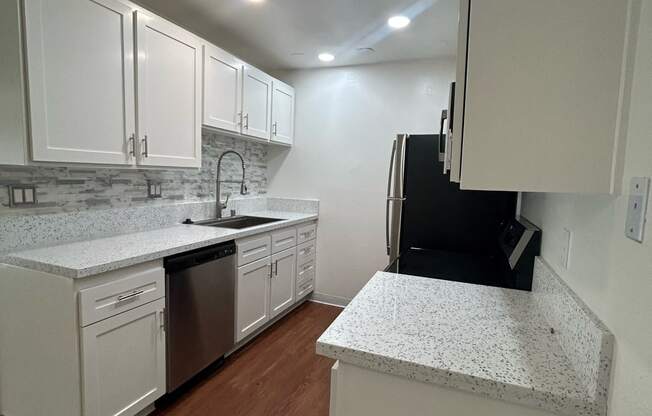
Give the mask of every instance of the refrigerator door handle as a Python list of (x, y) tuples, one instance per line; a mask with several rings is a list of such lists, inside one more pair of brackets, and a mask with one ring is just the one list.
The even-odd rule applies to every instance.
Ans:
[[(455, 95), (456, 83), (452, 82), (450, 87), (449, 98), (449, 107), (447, 111), (448, 129), (445, 140), (445, 146), (443, 158), (444, 168), (443, 172), (444, 174), (448, 173), (451, 169), (452, 161), (452, 149), (454, 129), (453, 124), (455, 113)], [(443, 129), (443, 120), (442, 122), (442, 131)], [(443, 112), (442, 115), (443, 118)], [(441, 155), (440, 158), (441, 161)]]
[(440, 122), (439, 148), (439, 162), (443, 162), (445, 160), (446, 152), (446, 142), (447, 138), (444, 135), (444, 126), (446, 121), (448, 117), (448, 110), (442, 110)]
[(396, 139), (393, 143), (391, 155), (390, 159), (389, 170), (387, 191), (386, 212), (386, 241), (387, 255), (390, 255), (390, 218), (389, 214), (391, 193), (391, 186), (392, 182), (393, 170), (395, 162), (395, 158), (397, 145)]

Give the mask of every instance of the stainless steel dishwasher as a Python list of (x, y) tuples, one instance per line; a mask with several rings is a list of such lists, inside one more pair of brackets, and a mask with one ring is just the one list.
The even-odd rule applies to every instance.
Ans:
[(166, 271), (166, 315), (167, 337), (167, 392), (172, 392), (199, 372), (222, 357), (234, 346), (235, 328), (235, 260), (236, 246), (232, 241), (166, 258), (164, 263)]

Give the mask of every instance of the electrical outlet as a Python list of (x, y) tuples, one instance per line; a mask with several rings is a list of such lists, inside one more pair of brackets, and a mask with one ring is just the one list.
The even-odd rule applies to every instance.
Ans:
[(148, 197), (152, 199), (161, 198), (162, 196), (162, 186), (161, 182), (150, 180), (149, 179), (147, 183), (148, 185)]
[(646, 214), (650, 189), (650, 178), (642, 177), (635, 177), (631, 179), (630, 189), (630, 193), (628, 202), (627, 215), (625, 227), (625, 235), (632, 240), (639, 242), (643, 242), (644, 236), (644, 231), (646, 220)]
[(564, 227), (562, 237), (560, 255), (560, 261), (561, 265), (564, 269), (568, 269), (570, 264), (570, 255), (572, 238), (572, 234), (570, 230)]
[(36, 185), (8, 185), (9, 199), (9, 203), (10, 207), (18, 207), (33, 206), (37, 204), (36, 189)]

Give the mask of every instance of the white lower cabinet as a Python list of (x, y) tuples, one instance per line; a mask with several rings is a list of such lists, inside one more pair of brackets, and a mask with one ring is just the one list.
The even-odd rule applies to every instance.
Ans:
[[(238, 254), (238, 265), (236, 295), (236, 342), (240, 342), (265, 326), (268, 322), (286, 311), (314, 290), (315, 265), (316, 253), (315, 249), (316, 223), (311, 223), (306, 227), (291, 227), (272, 232), (256, 235), (236, 241)], [(297, 246), (297, 233), (303, 229), (309, 229), (312, 239)]]
[(271, 257), (273, 273), (272, 273), (270, 289), (270, 318), (274, 318), (294, 304), (295, 298), (296, 264), (297, 250), (295, 246), (294, 248), (275, 254)]
[(236, 288), (236, 341), (240, 341), (248, 336), (264, 325), (269, 319), (269, 298), (271, 267), (271, 257), (267, 257), (238, 268)]
[(166, 376), (164, 315), (165, 299), (160, 299), (88, 326), (82, 329), (83, 407), (85, 416), (121, 416), (134, 415), (149, 405), (165, 393), (165, 384)]

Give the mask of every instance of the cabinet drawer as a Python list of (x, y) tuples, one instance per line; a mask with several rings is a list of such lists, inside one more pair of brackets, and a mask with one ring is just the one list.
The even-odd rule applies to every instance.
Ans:
[(298, 264), (302, 264), (310, 259), (315, 257), (316, 253), (316, 240), (312, 240), (301, 244), (297, 248), (297, 260)]
[(285, 250), (293, 247), (297, 245), (297, 229), (293, 227), (294, 228), (280, 230), (271, 234), (272, 244), (272, 254), (275, 254)]
[(268, 233), (263, 235), (259, 235), (237, 241), (237, 254), (238, 266), (242, 266), (257, 260), (267, 257), (271, 255), (271, 237)]
[(305, 281), (297, 285), (296, 290), (296, 297), (295, 297), (297, 301), (314, 291), (314, 278)]
[(312, 222), (311, 224), (304, 226), (298, 228), (298, 232), (297, 243), (300, 244), (305, 242), (316, 238), (316, 234), (317, 224)]
[(301, 284), (307, 281), (314, 281), (315, 275), (316, 258), (313, 257), (302, 263), (298, 262), (297, 269), (297, 286), (301, 286)]
[(154, 267), (113, 282), (82, 290), (79, 295), (80, 321), (82, 327), (86, 326), (99, 321), (132, 309), (165, 296), (164, 279), (164, 269), (160, 267)]

